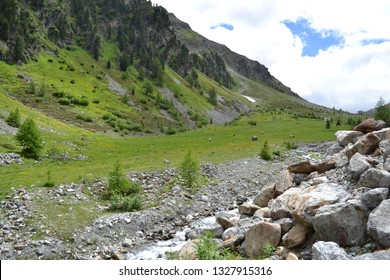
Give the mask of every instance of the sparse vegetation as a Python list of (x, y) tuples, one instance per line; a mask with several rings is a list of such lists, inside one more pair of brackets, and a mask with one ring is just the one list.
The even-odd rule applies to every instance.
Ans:
[(114, 167), (114, 169), (109, 175), (107, 187), (104, 197), (109, 200), (111, 205), (111, 209), (125, 211), (129, 212), (141, 210), (143, 201), (142, 194), (142, 187), (139, 182), (130, 181), (127, 179), (125, 177), (121, 170), (119, 162), (117, 162)]
[(271, 156), (270, 148), (268, 142), (269, 141), (264, 141), (264, 143), (260, 153), (260, 157), (265, 160), (268, 161), (272, 159), (272, 154)]
[(197, 179), (199, 175), (199, 166), (198, 162), (194, 158), (191, 152), (191, 150), (189, 150), (185, 156), (179, 167), (179, 172), (180, 176), (184, 182), (185, 186), (190, 188), (190, 189), (194, 187)]
[(228, 249), (220, 248), (215, 240), (214, 241), (215, 234), (211, 232), (207, 232), (201, 236), (196, 242), (195, 249), (196, 247), (196, 255), (198, 260), (236, 260), (241, 259), (241, 256), (237, 253), (232, 252)]
[(15, 111), (11, 112), (7, 119), (6, 120), (7, 124), (9, 125), (17, 128), (20, 127), (21, 123), (21, 119), (20, 115), (19, 108), (16, 108)]

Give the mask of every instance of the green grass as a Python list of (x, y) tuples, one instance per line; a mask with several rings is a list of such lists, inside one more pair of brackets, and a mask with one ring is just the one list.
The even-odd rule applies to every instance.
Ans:
[[(72, 155), (79, 153), (89, 157), (87, 161), (76, 161), (58, 162), (46, 159), (39, 163), (27, 159), (25, 165), (14, 165), (6, 167), (0, 167), (0, 175), (2, 179), (0, 183), (0, 191), (5, 192), (11, 187), (35, 185), (40, 186), (47, 181), (47, 171), (51, 172), (52, 181), (59, 183), (77, 181), (81, 179), (104, 178), (108, 176), (108, 170), (111, 170), (115, 162), (120, 162), (124, 170), (153, 170), (167, 167), (163, 160), (167, 159), (171, 162), (169, 166), (176, 166), (181, 162), (190, 147), (194, 156), (201, 162), (211, 162), (216, 163), (241, 158), (257, 156), (261, 149), (263, 142), (267, 140), (272, 150), (283, 145), (287, 141), (291, 141), (290, 136), (295, 135), (294, 142), (313, 142), (334, 140), (334, 134), (336, 130), (349, 127), (341, 127), (325, 129), (324, 121), (304, 118), (293, 119), (286, 114), (275, 119), (265, 114), (260, 114), (250, 117), (244, 117), (230, 126), (210, 126), (194, 131), (168, 136), (131, 137), (127, 138), (94, 134), (76, 128), (70, 127), (61, 130), (61, 134), (51, 133), (46, 130), (42, 134), (46, 142), (45, 150), (55, 147), (62, 151), (67, 151)], [(11, 135), (0, 135), (0, 144), (7, 143), (18, 146)], [(41, 123), (58, 124), (55, 120), (49, 120), (42, 116)], [(248, 125), (248, 119), (256, 120), (257, 126)], [(260, 141), (251, 141), (252, 135), (257, 135)], [(85, 151), (79, 151), (68, 143), (74, 143), (78, 149), (85, 149)], [(0, 146), (0, 152), (6, 152), (6, 148)]]

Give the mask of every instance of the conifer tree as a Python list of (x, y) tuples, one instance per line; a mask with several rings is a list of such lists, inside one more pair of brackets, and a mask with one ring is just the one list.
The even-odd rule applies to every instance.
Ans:
[(22, 124), (18, 132), (15, 137), (16, 139), (23, 148), (22, 153), (21, 153), (24, 157), (37, 159), (39, 156), (43, 148), (43, 144), (41, 139), (41, 135), (39, 131), (36, 126), (35, 122), (30, 118)]

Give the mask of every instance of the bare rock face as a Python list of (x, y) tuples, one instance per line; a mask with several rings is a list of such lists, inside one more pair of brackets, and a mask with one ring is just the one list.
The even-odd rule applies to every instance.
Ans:
[(254, 257), (259, 256), (264, 245), (268, 243), (275, 247), (277, 247), (280, 241), (281, 237), (281, 228), (279, 224), (268, 223), (264, 222), (259, 222), (250, 228), (246, 234), (245, 245), (245, 252), (248, 257)]
[(356, 131), (359, 131), (364, 133), (365, 134), (370, 132), (382, 130), (384, 127), (385, 129), (386, 124), (385, 122), (380, 120), (376, 120), (372, 118), (371, 118), (364, 121), (353, 129)]
[(370, 168), (362, 174), (360, 178), (359, 184), (361, 187), (372, 188), (389, 188), (390, 184), (390, 172), (387, 171), (382, 169), (376, 168)]

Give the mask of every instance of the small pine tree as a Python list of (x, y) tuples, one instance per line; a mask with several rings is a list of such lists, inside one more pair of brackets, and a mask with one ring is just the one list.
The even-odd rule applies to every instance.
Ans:
[(11, 112), (6, 121), (8, 125), (18, 128), (21, 124), (20, 113), (18, 108), (16, 108), (15, 111)]
[(199, 165), (197, 161), (192, 157), (192, 154), (190, 150), (189, 150), (185, 156), (179, 167), (179, 172), (181, 177), (184, 181), (187, 187), (192, 188), (193, 188), (198, 176), (199, 169)]
[(34, 122), (30, 117), (22, 124), (18, 132), (15, 137), (16, 139), (23, 148), (22, 153), (21, 153), (23, 157), (36, 159), (40, 157), (39, 156), (43, 148), (43, 144), (41, 139), (41, 135)]
[(265, 160), (271, 160), (272, 156), (271, 158), (270, 148), (269, 145), (267, 141), (265, 141), (263, 145), (262, 149), (260, 153), (260, 157)]
[(331, 128), (331, 124), (329, 119), (326, 119), (326, 129), (330, 129)]
[(215, 88), (212, 88), (210, 92), (209, 93), (209, 101), (212, 105), (216, 106), (218, 103), (217, 94)]

